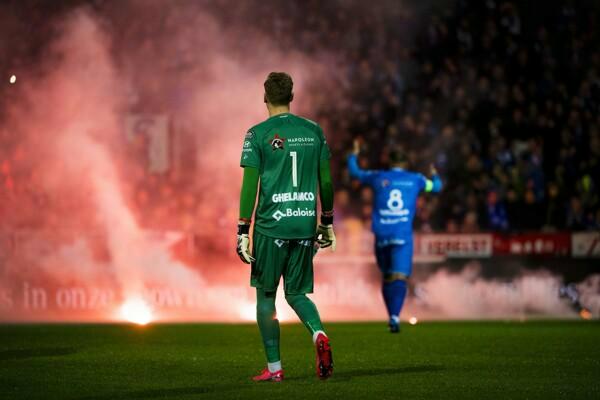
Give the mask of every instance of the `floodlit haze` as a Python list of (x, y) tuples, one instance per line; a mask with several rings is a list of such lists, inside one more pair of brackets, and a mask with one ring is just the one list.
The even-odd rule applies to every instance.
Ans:
[[(229, 19), (199, 2), (171, 2), (138, 0), (113, 2), (102, 7), (76, 6), (53, 17), (49, 36), (42, 41), (38, 64), (10, 73), (4, 81), (10, 83), (10, 96), (5, 99), (0, 134), (12, 136), (15, 146), (10, 175), (24, 178), (30, 185), (10, 192), (10, 207), (2, 211), (2, 249), (11, 249), (0, 257), (0, 320), (128, 320), (142, 324), (152, 320), (248, 321), (254, 319), (254, 292), (249, 286), (249, 267), (240, 263), (234, 253), (235, 231), (241, 174), (239, 159), (245, 131), (268, 116), (262, 100), (262, 84), (269, 71), (288, 71), (294, 78), (296, 95), (292, 111), (311, 117), (327, 111), (327, 102), (343, 101), (336, 89), (348, 84), (335, 72), (344, 59), (330, 42), (319, 45), (309, 54), (278, 44), (278, 36), (256, 28), (254, 20)], [(559, 279), (550, 273), (521, 275), (511, 284), (469, 276), (468, 267), (462, 274), (439, 270), (419, 284), (422, 296), (409, 301), (407, 313), (416, 322), (428, 317), (457, 318), (517, 317), (530, 313), (565, 316), (574, 314), (556, 297)], [(340, 215), (338, 256), (317, 254), (315, 299), (325, 320), (386, 318), (379, 291), (379, 276), (372, 258), (344, 256), (358, 247), (345, 241), (351, 228)], [(166, 116), (172, 139), (169, 149), (149, 160), (137, 150), (145, 139), (128, 134), (126, 128), (132, 114)], [(149, 177), (143, 166), (166, 157), (184, 160), (170, 169)], [(297, 319), (280, 297), (277, 312), (283, 322)], [(151, 220), (187, 229), (159, 229), (147, 221)], [(154, 185), (139, 191), (136, 182), (147, 178)], [(176, 185), (166, 185), (157, 176), (169, 175)], [(165, 199), (165, 208), (152, 208), (154, 199)], [(336, 144), (336, 131), (325, 129), (330, 142)], [(597, 289), (598, 280), (588, 280), (589, 293)], [(128, 29), (133, 19), (138, 30)], [(183, 206), (190, 212), (176, 213)]]

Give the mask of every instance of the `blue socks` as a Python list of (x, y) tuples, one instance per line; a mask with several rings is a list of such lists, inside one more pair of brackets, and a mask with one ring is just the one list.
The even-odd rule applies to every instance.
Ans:
[(404, 301), (406, 295), (407, 289), (407, 282), (404, 280), (395, 280), (390, 282), (383, 282), (382, 292), (387, 309), (390, 318), (399, 317)]

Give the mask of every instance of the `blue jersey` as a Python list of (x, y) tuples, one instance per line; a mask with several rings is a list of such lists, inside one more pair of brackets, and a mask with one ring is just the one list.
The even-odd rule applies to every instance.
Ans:
[(420, 173), (411, 172), (397, 168), (379, 171), (372, 171), (359, 169), (356, 155), (351, 155), (348, 159), (348, 164), (350, 175), (362, 183), (371, 187), (374, 195), (372, 217), (372, 230), (376, 237), (378, 245), (395, 244), (402, 244), (412, 239), (412, 227), (416, 209), (416, 202), (420, 192), (424, 190), (437, 192), (441, 187), (441, 182), (437, 176), (433, 177), (433, 182)]

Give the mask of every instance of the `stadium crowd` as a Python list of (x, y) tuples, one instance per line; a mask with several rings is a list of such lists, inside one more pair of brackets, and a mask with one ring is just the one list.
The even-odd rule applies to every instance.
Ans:
[[(416, 229), (422, 231), (466, 232), (495, 231), (508, 232), (600, 229), (600, 54), (598, 32), (598, 8), (585, 3), (549, 1), (542, 7), (498, 0), (448, 2), (442, 7), (435, 6), (422, 13), (391, 0), (368, 5), (360, 1), (339, 2), (289, 1), (272, 8), (268, 2), (241, 2), (237, 8), (225, 13), (231, 2), (217, 0), (208, 7), (226, 26), (228, 18), (245, 18), (254, 21), (258, 15), (274, 23), (254, 26), (276, 36), (278, 45), (318, 57), (325, 51), (333, 51), (341, 61), (336, 64), (339, 93), (315, 93), (319, 107), (311, 116), (323, 125), (334, 153), (334, 171), (337, 176), (336, 210), (338, 221), (353, 215), (366, 227), (370, 214), (370, 192), (350, 180), (345, 167), (345, 157), (354, 138), (359, 138), (363, 146), (362, 165), (372, 169), (386, 166), (386, 151), (396, 146), (405, 149), (413, 169), (425, 172), (432, 162), (438, 167), (445, 185), (441, 196), (424, 196), (419, 200)], [(138, 170), (127, 190), (146, 225), (156, 228), (193, 230), (212, 212), (203, 208), (202, 188), (193, 188), (176, 171), (157, 177)], [(0, 129), (0, 176), (5, 203), (13, 190), (35, 190), (35, 172), (23, 178), (30, 182), (16, 187), (11, 161), (22, 152), (7, 132)], [(142, 21), (131, 21), (124, 25), (123, 37), (140, 34)], [(47, 206), (48, 197), (40, 193), (28, 197), (37, 206)], [(152, 40), (142, 38), (140, 51), (151, 48)], [(132, 152), (144, 153), (144, 143), (134, 143)], [(2, 219), (10, 217), (9, 207), (3, 207)], [(188, 58), (193, 58), (194, 49), (187, 49)], [(152, 94), (143, 93), (145, 99), (153, 98)], [(105, 2), (96, 1), (100, 10)]]
[[(446, 186), (441, 197), (422, 197), (415, 223), (420, 231), (475, 232), (481, 231), (580, 230), (600, 228), (599, 186), (600, 182), (600, 50), (597, 29), (598, 11), (568, 2), (549, 2), (542, 7), (507, 1), (483, 1), (459, 1), (451, 8), (434, 13), (408, 48), (399, 49), (394, 25), (389, 31), (357, 29), (362, 33), (362, 45), (346, 51), (351, 60), (345, 72), (351, 104), (340, 109), (326, 110), (318, 118), (326, 120), (336, 139), (347, 133), (345, 140), (336, 140), (335, 154), (344, 154), (350, 146), (351, 137), (361, 137), (366, 151), (364, 167), (378, 168), (386, 164), (385, 151), (394, 146), (404, 147), (414, 168), (424, 172), (431, 161), (441, 170)], [(371, 195), (363, 189), (357, 202), (352, 194), (358, 187), (345, 176), (344, 159), (338, 159), (338, 169), (345, 183), (338, 193), (338, 207), (349, 213)], [(366, 220), (371, 210), (364, 205), (361, 213)]]

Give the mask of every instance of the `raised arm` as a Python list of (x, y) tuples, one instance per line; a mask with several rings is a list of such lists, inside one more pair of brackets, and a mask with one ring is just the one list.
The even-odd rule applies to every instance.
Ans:
[(441, 180), (435, 167), (431, 164), (430, 171), (431, 179), (424, 178), (425, 181), (423, 190), (426, 192), (439, 193), (441, 190), (443, 185)]
[(358, 156), (360, 149), (359, 141), (355, 140), (352, 154), (348, 155), (347, 164), (350, 176), (354, 179), (358, 180), (363, 184), (369, 184), (376, 173), (375, 171), (364, 170), (359, 167), (358, 162)]

